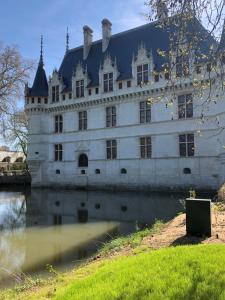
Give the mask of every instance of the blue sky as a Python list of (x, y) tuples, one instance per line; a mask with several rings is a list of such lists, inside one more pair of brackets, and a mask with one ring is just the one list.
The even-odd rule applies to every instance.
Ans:
[(70, 37), (70, 48), (81, 45), (83, 41), (83, 32), (82, 27), (86, 25), (90, 26), (94, 32), (93, 36), (94, 40), (101, 38), (101, 20), (106, 17), (113, 23), (112, 31), (115, 33), (141, 25), (147, 22), (142, 13), (147, 11), (144, 5), (144, 0), (115, 0), (111, 1), (95, 0), (24, 0), (8, 0), (1, 3), (0, 18), (0, 39), (3, 43), (11, 45), (13, 44), (18, 45), (20, 51), (23, 56), (30, 59), (38, 60), (40, 51), (40, 35), (44, 34), (44, 59), (47, 75), (51, 74), (54, 67), (58, 68), (65, 52), (65, 38), (67, 25), (69, 27)]

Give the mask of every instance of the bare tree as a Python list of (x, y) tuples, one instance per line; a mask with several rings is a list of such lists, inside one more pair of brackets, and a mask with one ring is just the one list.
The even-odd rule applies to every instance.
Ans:
[(15, 106), (15, 102), (23, 95), (24, 86), (26, 81), (28, 80), (29, 74), (33, 67), (33, 62), (24, 59), (21, 55), (18, 50), (15, 46), (9, 47), (11, 46), (5, 46), (0, 42), (0, 118), (5, 114), (9, 114)]
[(5, 140), (12, 144), (14, 148), (24, 153), (25, 157), (27, 157), (27, 152), (28, 132), (28, 121), (26, 113), (22, 110), (18, 110), (13, 113), (11, 113), (8, 117), (6, 121), (5, 128), (6, 126), (5, 133)]

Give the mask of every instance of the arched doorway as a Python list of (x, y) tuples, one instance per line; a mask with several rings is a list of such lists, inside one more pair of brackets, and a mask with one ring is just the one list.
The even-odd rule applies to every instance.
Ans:
[(78, 161), (78, 167), (88, 167), (88, 156), (87, 155), (83, 153), (84, 154), (80, 154)]

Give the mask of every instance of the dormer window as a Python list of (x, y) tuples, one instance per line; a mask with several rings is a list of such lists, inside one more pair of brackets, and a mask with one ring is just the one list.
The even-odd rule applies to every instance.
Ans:
[(84, 97), (84, 80), (80, 80), (76, 81), (76, 96), (77, 98)]
[(145, 65), (141, 65), (137, 66), (137, 85), (142, 85), (143, 83), (147, 83), (148, 81), (149, 73), (148, 68), (148, 64), (143, 64)]
[(181, 77), (183, 76), (185, 77), (189, 75), (189, 59), (188, 55), (183, 54), (183, 55), (178, 56), (176, 59), (176, 75), (177, 77)]
[(104, 88), (104, 92), (112, 92), (113, 90), (113, 73), (111, 72), (109, 73), (107, 73), (103, 75), (103, 82)]
[(52, 89), (52, 102), (58, 102), (59, 100), (59, 85), (55, 85), (57, 86), (53, 86)]

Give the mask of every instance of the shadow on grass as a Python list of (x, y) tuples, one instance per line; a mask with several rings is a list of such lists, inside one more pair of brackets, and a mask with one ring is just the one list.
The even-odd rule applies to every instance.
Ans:
[(200, 244), (206, 239), (208, 238), (206, 237), (198, 237), (185, 235), (183, 236), (182, 236), (173, 241), (173, 243), (169, 246), (173, 246), (188, 245), (193, 245)]

